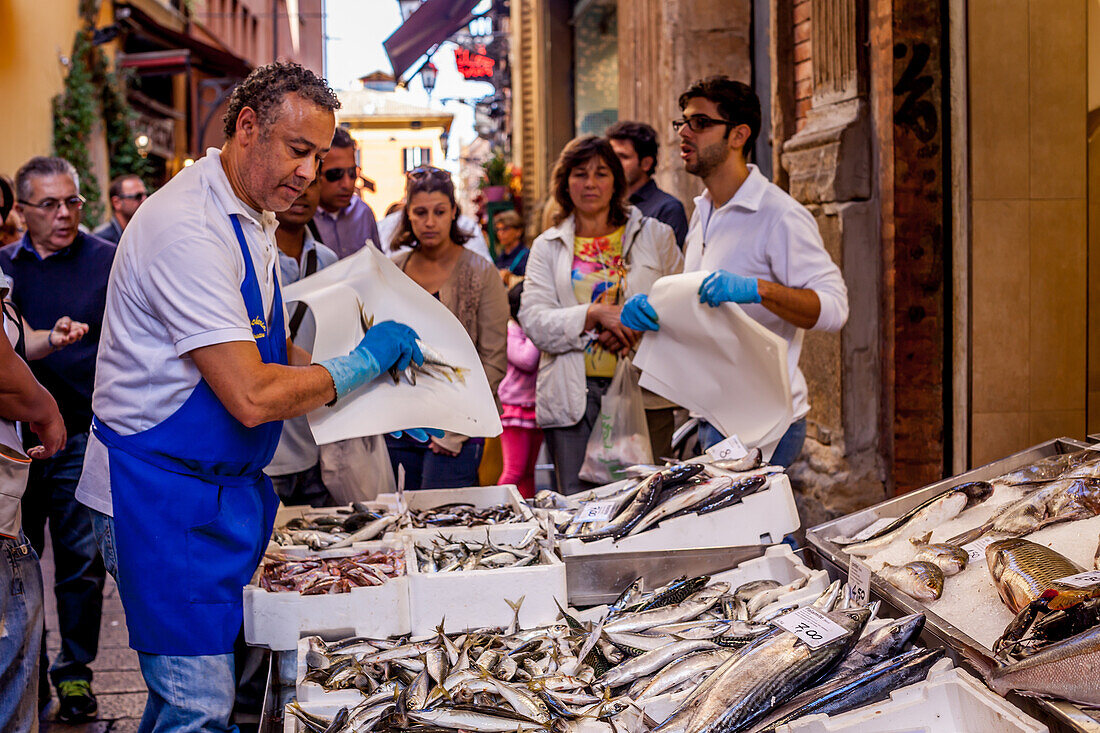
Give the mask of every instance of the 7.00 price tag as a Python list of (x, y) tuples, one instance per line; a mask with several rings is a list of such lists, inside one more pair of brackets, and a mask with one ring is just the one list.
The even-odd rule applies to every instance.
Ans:
[(580, 523), (597, 522), (604, 522), (609, 521), (613, 518), (618, 502), (614, 500), (609, 500), (605, 501), (593, 501), (584, 503), (575, 520)]
[(845, 629), (828, 618), (812, 605), (795, 610), (778, 618), (773, 623), (777, 626), (794, 634), (809, 646), (816, 649), (842, 636), (846, 633)]
[(869, 602), (870, 590), (871, 570), (863, 561), (853, 556), (850, 563), (848, 578), (848, 593), (853, 607), (864, 607)]

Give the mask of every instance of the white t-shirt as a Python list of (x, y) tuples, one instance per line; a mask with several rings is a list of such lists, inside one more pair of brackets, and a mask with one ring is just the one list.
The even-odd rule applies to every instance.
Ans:
[[(308, 423), (307, 417), (303, 415), (284, 421), (279, 443), (273, 459), (263, 471), (270, 476), (279, 476), (307, 470), (318, 463), (320, 452)], [(301, 279), (307, 256), (311, 250), (317, 249), (317, 272), (338, 261), (339, 257), (332, 249), (316, 241), (307, 227), (300, 262), (280, 251), (279, 260), (281, 283), (283, 287)], [(316, 330), (316, 323), (312, 312), (307, 308), (293, 343), (307, 351), (312, 351)], [(292, 314), (297, 308), (296, 304), (287, 310)], [(289, 336), (290, 323), (288, 319), (287, 326)]]
[[(468, 249), (493, 263), (487, 244), (477, 220), (469, 216), (459, 215), (458, 220), (459, 230), (471, 236), (464, 245)], [(380, 240), (382, 244), (382, 251), (388, 256), (395, 254), (392, 241), (401, 223), (402, 212), (398, 210), (384, 217), (378, 224)]]
[[(825, 249), (816, 223), (809, 211), (780, 188), (772, 183), (753, 165), (749, 165), (749, 175), (731, 199), (715, 211), (708, 191), (695, 199), (696, 208), (690, 223), (685, 246), (684, 272), (725, 270), (738, 275), (772, 281), (788, 287), (813, 290), (819, 296), (821, 311), (813, 330), (839, 331), (848, 318), (847, 289), (840, 271)], [(743, 304), (746, 314), (789, 342), (788, 358), (794, 421), (802, 418), (809, 410), (806, 381), (798, 366), (804, 331), (758, 304)]]
[[(111, 272), (99, 348), (92, 404), (94, 415), (122, 436), (153, 428), (176, 411), (187, 399), (201, 378), (198, 369), (185, 354), (199, 347), (235, 341), (253, 341), (251, 325), (240, 289), (245, 275), (244, 261), (229, 215), (237, 213), (251, 255), (264, 307), (269, 319), (274, 298), (277, 251), (273, 234), (278, 224), (273, 213), (252, 210), (235, 196), (221, 164), (219, 149), (211, 148), (203, 158), (179, 173), (140, 207), (122, 235)], [(89, 507), (108, 515), (113, 514), (106, 447), (91, 435), (76, 498)]]

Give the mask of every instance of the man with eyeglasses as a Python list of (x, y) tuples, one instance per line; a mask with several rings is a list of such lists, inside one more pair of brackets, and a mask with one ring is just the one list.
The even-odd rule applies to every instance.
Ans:
[(361, 249), (368, 240), (381, 250), (381, 241), (374, 211), (359, 197), (356, 186), (360, 171), (356, 162), (356, 147), (353, 139), (346, 129), (337, 126), (328, 155), (322, 161), (318, 174), (321, 178), (320, 204), (313, 221), (320, 239), (342, 259)]
[(116, 244), (119, 242), (124, 230), (138, 208), (148, 195), (144, 181), (139, 176), (132, 174), (125, 174), (112, 180), (109, 187), (109, 199), (111, 211), (108, 221), (93, 231), (96, 236)]
[[(715, 308), (728, 301), (740, 304), (745, 313), (788, 342), (788, 365), (792, 395), (793, 421), (770, 457), (773, 464), (788, 467), (799, 455), (806, 435), (807, 383), (798, 366), (804, 330), (840, 331), (848, 317), (847, 291), (842, 275), (826, 251), (813, 216), (803, 206), (770, 181), (747, 159), (759, 132), (761, 121), (760, 101), (749, 86), (723, 76), (714, 76), (695, 82), (678, 98), (683, 117), (671, 123), (681, 139), (680, 152), (686, 171), (701, 178), (706, 190), (697, 198), (686, 241), (684, 271), (710, 271), (699, 290), (699, 301)], [(624, 325), (637, 330), (659, 330), (659, 316), (642, 294), (629, 299), (620, 316)], [(704, 423), (700, 431), (701, 448), (710, 447), (724, 439), (713, 426)]]
[[(105, 571), (96, 546), (90, 513), (74, 496), (81, 474), (92, 413), (91, 402), (108, 280), (116, 250), (115, 245), (77, 229), (85, 201), (79, 194), (79, 179), (73, 166), (62, 158), (34, 157), (17, 172), (15, 184), (18, 207), (28, 230), (21, 241), (0, 249), (0, 268), (14, 280), (11, 298), (33, 329), (50, 329), (67, 315), (77, 326), (87, 324), (87, 334), (77, 342), (31, 363), (35, 376), (57, 401), (69, 435), (65, 447), (49, 460), (33, 463), (23, 503), (23, 527), (39, 555), (44, 550), (44, 529), (48, 520), (54, 555), (61, 650), (48, 672), (60, 699), (59, 719), (69, 722), (87, 720), (97, 713), (97, 703), (91, 688), (92, 674), (89, 665), (97, 655)], [(45, 702), (50, 698), (47, 684), (39, 691)], [(51, 337), (50, 347), (63, 345)]]

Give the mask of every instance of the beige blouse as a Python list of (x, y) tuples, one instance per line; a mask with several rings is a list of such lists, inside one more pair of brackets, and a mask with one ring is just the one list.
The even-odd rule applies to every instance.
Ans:
[[(499, 411), (500, 405), (497, 389), (506, 372), (507, 323), (510, 313), (506, 290), (495, 266), (479, 255), (464, 249), (455, 264), (450, 277), (439, 291), (439, 299), (460, 321), (475, 345)], [(413, 254), (413, 250), (404, 250), (392, 256), (395, 264), (404, 271), (408, 258)]]

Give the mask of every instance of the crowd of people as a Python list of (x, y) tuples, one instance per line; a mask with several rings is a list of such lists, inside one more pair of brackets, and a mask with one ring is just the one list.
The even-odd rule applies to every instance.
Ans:
[[(89, 666), (96, 656), (105, 574), (116, 578), (149, 696), (141, 729), (229, 730), (234, 690), (234, 652), (242, 617), (241, 590), (260, 560), (277, 504), (340, 504), (391, 486), (400, 471), (407, 489), (476, 486), (485, 451), (485, 439), (418, 428), (317, 446), (304, 415), (399, 367), (423, 360), (412, 328), (392, 321), (374, 325), (350, 354), (315, 364), (308, 353), (320, 324), (303, 304), (283, 305), (281, 289), (369, 246), (388, 254), (402, 272), (456, 315), (476, 348), (503, 423), (501, 482), (534, 496), (536, 462), (544, 440), (558, 491), (569, 495), (590, 486), (578, 477), (590, 436), (615, 369), (661, 321), (646, 296), (659, 278), (684, 271), (711, 270), (698, 295), (710, 307), (731, 301), (788, 342), (794, 418), (772, 461), (789, 466), (805, 438), (806, 384), (797, 366), (804, 329), (839, 330), (847, 318), (847, 291), (809, 213), (747, 161), (760, 127), (760, 104), (750, 87), (722, 76), (696, 82), (678, 99), (683, 117), (673, 121), (684, 169), (704, 183), (689, 222), (683, 204), (653, 181), (659, 151), (656, 130), (644, 122), (620, 121), (600, 136), (580, 136), (564, 147), (552, 171), (547, 225), (528, 247), (522, 214), (506, 210), (483, 223), (461, 211), (450, 174), (430, 165), (407, 172), (404, 198), (379, 221), (355, 189), (360, 176), (354, 139), (333, 120), (340, 103), (324, 81), (293, 63), (260, 67), (234, 91), (225, 115), (225, 142), (150, 195), (140, 176), (123, 176), (110, 183), (110, 216), (93, 233), (82, 229), (78, 173), (64, 159), (35, 156), (16, 172), (14, 183), (1, 180), (0, 281), (6, 339), (0, 339), (0, 462), (0, 548), (12, 561), (0, 564), (4, 629), (0, 642), (0, 729), (26, 730), (57, 689), (61, 721), (88, 720), (98, 711)], [(42, 628), (41, 556), (47, 523), (52, 537), (61, 652), (47, 664)], [(668, 455), (678, 410), (667, 398), (643, 393), (652, 456)], [(726, 437), (705, 423), (699, 435), (704, 449)]]

